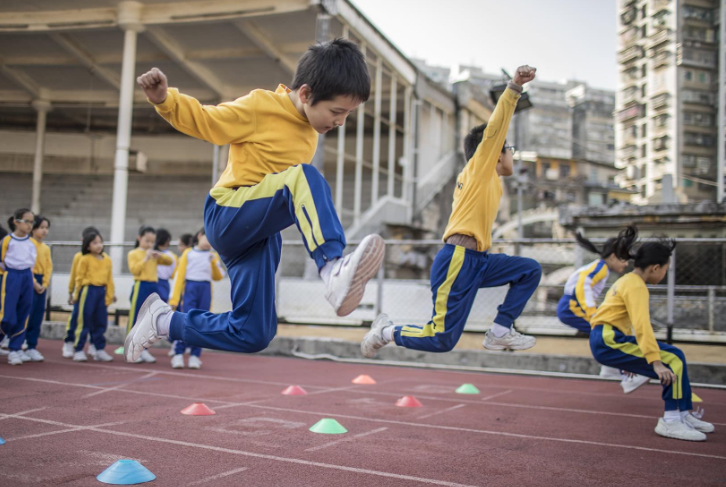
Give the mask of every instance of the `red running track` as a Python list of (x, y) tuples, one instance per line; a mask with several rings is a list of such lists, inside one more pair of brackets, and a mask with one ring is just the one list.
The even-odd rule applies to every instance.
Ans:
[[(416, 485), (473, 486), (576, 486), (589, 485), (726, 486), (726, 390), (697, 389), (707, 413), (705, 419), (717, 424), (717, 431), (702, 444), (665, 439), (652, 432), (662, 408), (659, 385), (648, 385), (625, 397), (616, 383), (535, 377), (449, 372), (205, 352), (203, 370), (172, 370), (163, 349), (153, 351), (159, 361), (152, 365), (131, 365), (117, 360), (112, 364), (76, 363), (60, 357), (60, 342), (41, 341), (40, 349), (47, 362), (13, 367), (0, 364), (0, 436), (8, 442), (0, 447), (0, 486), (53, 485), (75, 486), (100, 485), (94, 477), (119, 458), (137, 459), (158, 476), (153, 486), (412, 486)], [(320, 435), (307, 430), (321, 418), (336, 418), (349, 432), (343, 435)], [(217, 410), (215, 416), (184, 416), (179, 410), (198, 400)], [(423, 408), (396, 408), (395, 401), (406, 395), (418, 397)], [(279, 393), (290, 384), (299, 384), (310, 393), (303, 396), (284, 396)], [(461, 383), (473, 383), (482, 391), (478, 396), (453, 393)], [(366, 373), (378, 381), (377, 385), (353, 385), (351, 379)]]

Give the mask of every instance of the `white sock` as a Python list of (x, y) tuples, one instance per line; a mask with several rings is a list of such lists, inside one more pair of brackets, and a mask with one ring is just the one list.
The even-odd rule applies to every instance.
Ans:
[(325, 285), (327, 286), (329, 282), (331, 272), (333, 268), (335, 263), (337, 262), (338, 258), (329, 261), (319, 270), (319, 274)]
[(394, 326), (386, 326), (388, 327), (384, 327), (381, 333), (382, 338), (386, 341), (390, 342), (394, 340), (393, 338)]
[(510, 333), (511, 329), (512, 328), (506, 327), (497, 323), (494, 323), (491, 329), (490, 330), (495, 337), (500, 338), (509, 333)]
[(684, 420), (690, 413), (690, 411), (680, 411), (680, 416), (681, 420)]
[(158, 317), (156, 324), (158, 336), (163, 337), (167, 337), (168, 339), (170, 329), (170, 325), (173, 315), (173, 311), (168, 311), (168, 312)]
[(674, 411), (665, 411), (663, 416), (665, 421), (668, 422), (680, 422), (682, 418), (681, 417), (681, 412), (677, 410), (672, 410)]

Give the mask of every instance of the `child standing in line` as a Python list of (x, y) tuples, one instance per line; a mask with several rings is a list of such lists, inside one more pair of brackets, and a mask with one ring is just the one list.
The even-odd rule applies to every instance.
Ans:
[(172, 279), (176, 271), (177, 257), (169, 248), (172, 237), (168, 230), (161, 228), (156, 231), (156, 243), (154, 249), (164, 254), (173, 260), (172, 264), (168, 265), (157, 265), (158, 281), (158, 294), (164, 302), (168, 303), (171, 289), (170, 288), (169, 280)]
[[(68, 304), (73, 306), (72, 312), (67, 323), (62, 350), (62, 357), (73, 359), (75, 352), (74, 346), (77, 334), (81, 332), (78, 323), (78, 304), (75, 300), (76, 272), (78, 263), (84, 254), (79, 250), (73, 257), (69, 279), (68, 290), (69, 291)], [(81, 242), (82, 245), (86, 235), (93, 233), (101, 235), (95, 227), (91, 226), (86, 228), (82, 231)], [(89, 344), (89, 355), (93, 356), (95, 352), (93, 344)]]
[[(177, 309), (181, 300), (183, 303), (181, 311), (187, 312), (193, 309), (211, 311), (212, 287), (211, 280), (220, 281), (225, 275), (218, 257), (212, 250), (203, 228), (195, 236), (193, 248), (186, 250), (180, 259), (172, 296), (169, 302), (173, 309)], [(175, 344), (175, 354), (172, 358), (171, 365), (174, 369), (184, 368), (183, 355), (187, 346), (183, 341), (179, 340)], [(199, 369), (202, 363), (200, 359), (202, 348), (191, 346), (188, 364), (189, 369)]]
[[(127, 258), (129, 270), (133, 276), (135, 281), (130, 298), (130, 309), (127, 330), (128, 335), (144, 301), (151, 295), (157, 295), (158, 285), (158, 265), (170, 265), (174, 262), (170, 257), (158, 251), (153, 249), (156, 239), (156, 232), (153, 227), (142, 226), (137, 237), (136, 248), (129, 253)], [(132, 362), (137, 363), (153, 363), (157, 360), (144, 348)]]
[[(7, 348), (9, 341), (8, 337), (0, 330), (0, 356), (7, 356), (9, 352)], [(9, 234), (2, 225), (0, 225), (0, 242)], [(0, 291), (2, 288), (2, 283), (4, 275), (4, 270), (2, 266), (0, 266)], [(0, 316), (2, 313), (2, 301), (0, 298)]]
[(76, 336), (75, 345), (74, 361), (85, 362), (87, 358), (83, 351), (86, 340), (90, 332), (90, 339), (95, 349), (94, 360), (105, 362), (114, 360), (104, 349), (106, 345), (105, 334), (108, 322), (108, 308), (115, 300), (115, 289), (112, 271), (112, 262), (109, 256), (103, 252), (104, 246), (102, 238), (98, 233), (88, 233), (84, 238), (82, 249), (83, 257), (79, 260), (76, 275), (76, 294), (73, 299), (78, 303), (78, 319), (81, 330)]
[(5, 271), (0, 292), (0, 330), (9, 337), (8, 352), (8, 364), (13, 365), (22, 365), (24, 361), (30, 361), (30, 357), (21, 352), (28, 319), (31, 310), (34, 290), (33, 270), (35, 266), (37, 255), (37, 246), (30, 236), (34, 222), (34, 215), (30, 210), (23, 208), (15, 211), (13, 215), (8, 221), (12, 233), (4, 238), (0, 244), (0, 267)]
[(300, 60), (291, 87), (279, 86), (276, 91), (256, 90), (234, 101), (216, 106), (203, 106), (196, 100), (168, 87), (166, 76), (156, 68), (136, 79), (159, 114), (177, 129), (189, 135), (217, 144), (230, 144), (230, 155), (227, 167), (205, 201), (204, 224), (210, 244), (220, 255), (229, 273), (232, 286), (233, 311), (219, 314), (198, 310), (175, 312), (153, 294), (139, 312), (137, 323), (125, 342), (126, 361), (135, 361), (143, 348), (167, 336), (194, 346), (248, 353), (264, 350), (276, 334), (275, 275), (281, 256), (282, 240), (280, 232), (293, 224), (298, 227), (310, 257), (315, 260), (326, 289), (326, 298), (339, 316), (349, 315), (360, 304), (367, 282), (377, 273), (383, 259), (385, 243), (379, 235), (368, 235), (353, 252), (344, 257), (345, 235), (333, 203), (329, 186), (320, 172), (310, 163), (317, 147), (318, 136), (342, 125), (348, 115), (370, 96), (370, 78), (364, 56), (354, 43), (343, 38), (310, 47)]
[(479, 289), (509, 285), (509, 290), (504, 301), (499, 307), (491, 329), (486, 333), (483, 346), (491, 350), (524, 350), (533, 347), (536, 342), (534, 337), (523, 335), (513, 329), (513, 324), (538, 286), (541, 275), (541, 265), (532, 259), (500, 254), (490, 254), (492, 226), (498, 212), (502, 191), (500, 176), (510, 176), (513, 172), (513, 155), (515, 147), (506, 145), (506, 134), (524, 83), (534, 80), (536, 69), (521, 65), (499, 100), (488, 124), (476, 127), (465, 137), (464, 146), (467, 163), (457, 179), (451, 215), (443, 238), (445, 245), (436, 255), (430, 276), (433, 305), (432, 319), (424, 326), (394, 325), (386, 314), (379, 315), (361, 343), (361, 353), (368, 358), (373, 357), (380, 348), (393, 341), (399, 346), (411, 349), (433, 352), (446, 352), (453, 349), (460, 337)]
[(192, 247), (193, 238), (194, 238), (193, 234), (187, 233), (180, 236), (178, 241), (177, 248), (179, 255), (183, 254), (185, 250)]
[(664, 416), (659, 419), (655, 431), (659, 436), (690, 441), (706, 441), (706, 434), (715, 431), (714, 425), (701, 420), (701, 415), (692, 413), (692, 395), (685, 356), (677, 347), (656, 341), (649, 315), (649, 292), (646, 284), (656, 285), (662, 281), (668, 270), (673, 249), (676, 245), (675, 241), (667, 239), (647, 242), (641, 245), (633, 255), (632, 250), (637, 243), (637, 229), (631, 226), (626, 229), (623, 238), (623, 245), (629, 259), (633, 258), (635, 269), (617, 280), (607, 293), (605, 299), (591, 320), (590, 346), (594, 357), (601, 364), (660, 380), (663, 387), (662, 397), (665, 404)]
[(50, 284), (53, 267), (50, 248), (42, 241), (47, 237), (50, 226), (50, 220), (41, 215), (36, 215), (31, 236), (37, 244), (37, 257), (35, 267), (33, 271), (35, 280), (34, 287), (33, 301), (26, 334), (27, 348), (25, 353), (33, 362), (40, 362), (44, 360), (43, 355), (36, 349), (45, 313), (47, 290)]

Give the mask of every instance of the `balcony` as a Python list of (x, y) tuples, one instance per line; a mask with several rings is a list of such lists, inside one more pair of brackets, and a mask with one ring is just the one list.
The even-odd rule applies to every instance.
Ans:
[(662, 93), (662, 94), (655, 96), (651, 98), (651, 107), (657, 110), (661, 109), (668, 108), (670, 104), (670, 93)]
[(679, 46), (677, 53), (677, 64), (680, 65), (699, 68), (715, 69), (717, 65), (717, 52), (715, 51), (694, 49), (686, 47)]
[(648, 44), (648, 49), (655, 49), (671, 41), (672, 37), (673, 31), (670, 29), (665, 28), (651, 35)]
[(638, 38), (639, 30), (637, 27), (631, 27), (624, 31), (620, 35), (620, 40), (622, 48), (623, 49), (627, 48), (631, 46), (636, 42)]
[(624, 49), (619, 52), (618, 57), (618, 63), (623, 64), (628, 63), (638, 59), (642, 58), (644, 54), (641, 46), (635, 45)]
[(653, 149), (654, 152), (658, 152), (668, 150), (668, 147), (669, 137), (665, 136), (663, 137), (655, 138), (652, 145)]
[(638, 147), (637, 146), (633, 144), (634, 145), (628, 145), (624, 146), (621, 150), (621, 155), (622, 159), (627, 160), (636, 158), (637, 156)]
[(639, 94), (640, 90), (636, 87), (632, 87), (623, 91), (623, 95), (622, 104), (624, 105), (628, 105), (636, 101), (637, 101)]
[(651, 1), (651, 5), (650, 7), (653, 14), (655, 14), (663, 10), (669, 9), (671, 6), (671, 0), (653, 0)]
[(625, 146), (630, 146), (635, 144), (637, 140), (637, 130), (626, 130), (623, 134), (623, 142), (627, 145)]
[[(622, 25), (629, 25), (634, 22), (637, 18), (638, 14), (638, 9), (632, 6), (620, 14)], [(633, 3), (635, 2), (630, 2)]]
[(638, 1), (636, 0), (620, 0), (619, 3), (621, 9), (626, 8), (631, 5), (635, 4)]
[(622, 110), (618, 112), (617, 117), (619, 122), (622, 123), (626, 121), (638, 118), (642, 118), (644, 115), (644, 108), (642, 104), (636, 104)]
[(659, 51), (654, 54), (652, 60), (654, 70), (661, 67), (666, 67), (670, 65), (672, 61), (672, 53), (667, 51)]

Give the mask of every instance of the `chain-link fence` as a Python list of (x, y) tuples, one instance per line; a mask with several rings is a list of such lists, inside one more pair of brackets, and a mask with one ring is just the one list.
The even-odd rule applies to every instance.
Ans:
[[(444, 244), (436, 240), (387, 241), (385, 264), (377, 278), (370, 282), (360, 305), (351, 315), (343, 318), (337, 317), (324, 297), (324, 288), (301, 242), (287, 241), (283, 243), (283, 251), (277, 277), (277, 310), (280, 320), (288, 323), (346, 325), (360, 325), (372, 321), (379, 312), (386, 312), (396, 324), (423, 324), (430, 320), (433, 310), (429, 276), (434, 257)], [(726, 343), (726, 239), (679, 239), (674, 261), (664, 282), (650, 288), (651, 298), (650, 307), (653, 324), (659, 338), (666, 338), (670, 330), (674, 339)], [(541, 264), (544, 273), (539, 286), (515, 325), (522, 331), (536, 334), (571, 335), (576, 332), (556, 319), (556, 309), (567, 279), (578, 267), (599, 258), (579, 247), (571, 240), (525, 239), (519, 240), (495, 241), (490, 252), (533, 258)], [(68, 275), (73, 256), (80, 248), (76, 242), (50, 242), (55, 270), (49, 299), (54, 310), (69, 310), (67, 303)], [(466, 326), (467, 331), (483, 331), (489, 328), (507, 291), (507, 287), (480, 288)], [(122, 260), (121, 275), (115, 278), (118, 300), (112, 309), (128, 310), (128, 297), (133, 281), (127, 270), (126, 255), (133, 247), (133, 242), (117, 245), (107, 244), (107, 253), (112, 248), (121, 248)], [(229, 281), (214, 283), (213, 311), (223, 312), (231, 309)], [(608, 286), (621, 276), (611, 273)], [(354, 251), (357, 242), (352, 242), (346, 251)]]

